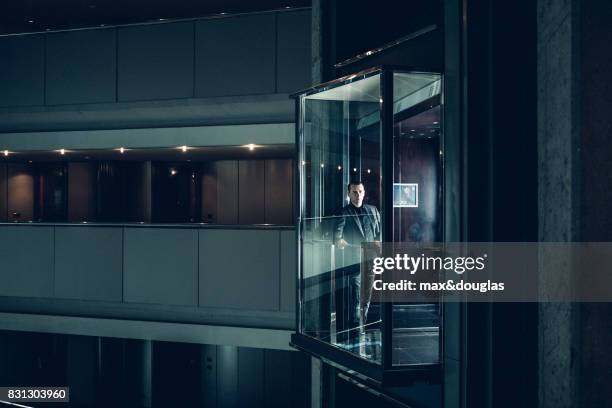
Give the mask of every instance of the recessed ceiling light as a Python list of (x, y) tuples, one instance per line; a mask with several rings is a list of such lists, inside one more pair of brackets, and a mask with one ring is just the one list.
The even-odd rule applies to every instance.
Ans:
[(59, 150), (60, 155), (65, 155), (65, 148), (64, 150), (63, 148)]
[(325, 166), (324, 162), (323, 164), (322, 162), (320, 166), (322, 167), (320, 168), (322, 168), (326, 167)]
[(371, 170), (369, 169), (367, 169), (367, 173), (370, 174), (371, 172)]
[(289, 9), (292, 7), (290, 6), (285, 6), (285, 9)]
[(357, 172), (357, 168), (353, 168), (353, 172)]
[(226, 15), (228, 13), (224, 12), (222, 12), (218, 14), (222, 15)]
[(187, 152), (188, 148), (186, 145), (184, 145), (180, 147), (181, 151), (183, 152)]
[(8, 156), (9, 154), (8, 150), (4, 150), (3, 152), (4, 156)]
[(251, 151), (253, 151), (255, 149), (256, 145), (254, 144), (248, 144), (244, 146), (246, 147)]
[(33, 22), (34, 24), (34, 20), (28, 20), (28, 23), (32, 24)]
[(124, 155), (125, 149), (124, 147), (120, 147), (119, 150), (119, 151), (122, 155), (123, 153)]
[(158, 21), (165, 21), (168, 19), (164, 18), (159, 18)]
[(342, 170), (342, 166), (338, 165), (337, 168), (339, 171)]
[(177, 174), (177, 170), (173, 168), (173, 169), (170, 170), (170, 174), (173, 176)]

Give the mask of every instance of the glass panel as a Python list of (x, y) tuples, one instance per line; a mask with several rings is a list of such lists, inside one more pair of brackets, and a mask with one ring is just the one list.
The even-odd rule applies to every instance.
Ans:
[(279, 145), (207, 146), (184, 146), (160, 148), (65, 149), (44, 151), (0, 151), (0, 185), (5, 185), (6, 192), (0, 195), (0, 208), (8, 209), (0, 213), (0, 222), (125, 223), (205, 223), (254, 225), (261, 224), (294, 225), (293, 196), (295, 145)]
[[(443, 240), (442, 231), (442, 187), (441, 114), (440, 103), (441, 79), (439, 75), (423, 74), (394, 73), (394, 137), (393, 141), (394, 159), (393, 194), (393, 232), (394, 242), (439, 242)], [(439, 303), (424, 304), (394, 303), (393, 308), (393, 365), (439, 363), (439, 343), (440, 309)]]
[[(37, 166), (37, 175), (34, 179), (35, 192), (33, 197), (36, 204), (35, 213), (35, 220), (45, 222), (55, 222), (65, 220), (67, 213), (67, 169), (65, 164), (44, 163)], [(19, 193), (14, 189), (11, 193)]]
[(382, 227), (380, 218), (381, 178), (380, 75), (376, 74), (341, 86), (301, 98), (301, 172), (301, 248), (302, 252), (301, 301), (301, 332), (368, 359), (380, 362), (380, 316), (377, 307), (370, 307), (371, 285), (369, 276), (361, 276), (360, 263), (365, 254), (361, 246), (362, 242), (380, 241)]

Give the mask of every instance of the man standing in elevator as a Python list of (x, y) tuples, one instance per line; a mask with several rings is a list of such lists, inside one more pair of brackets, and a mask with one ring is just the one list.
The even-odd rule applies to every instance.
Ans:
[(336, 313), (338, 332), (346, 333), (345, 337), (352, 339), (357, 337), (363, 326), (367, 321), (367, 315), (371, 300), (373, 275), (371, 270), (366, 271), (362, 280), (360, 268), (362, 257), (367, 259), (377, 254), (370, 254), (372, 246), (362, 246), (363, 243), (379, 243), (381, 238), (381, 215), (375, 206), (363, 203), (366, 194), (364, 185), (360, 180), (350, 181), (347, 187), (347, 194), (350, 202), (342, 208), (336, 222), (334, 230), (334, 240), (337, 247), (343, 251), (342, 256), (344, 260), (343, 276), (346, 283), (342, 288), (341, 295), (342, 300)]

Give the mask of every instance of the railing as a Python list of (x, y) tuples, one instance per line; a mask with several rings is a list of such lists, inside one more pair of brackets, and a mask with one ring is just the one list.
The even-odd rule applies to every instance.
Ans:
[(97, 317), (105, 317), (290, 329), (294, 327), (295, 287), (295, 259), (296, 245), (294, 228), (268, 225), (232, 226), (197, 224), (84, 224), (2, 223), (0, 227), (0, 306), (2, 311)]

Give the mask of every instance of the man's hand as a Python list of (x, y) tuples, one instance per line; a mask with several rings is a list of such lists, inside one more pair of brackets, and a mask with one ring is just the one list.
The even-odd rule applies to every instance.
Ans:
[(337, 241), (337, 245), (340, 249), (344, 249), (345, 247), (349, 246), (349, 244), (346, 240), (342, 239), (341, 239)]

